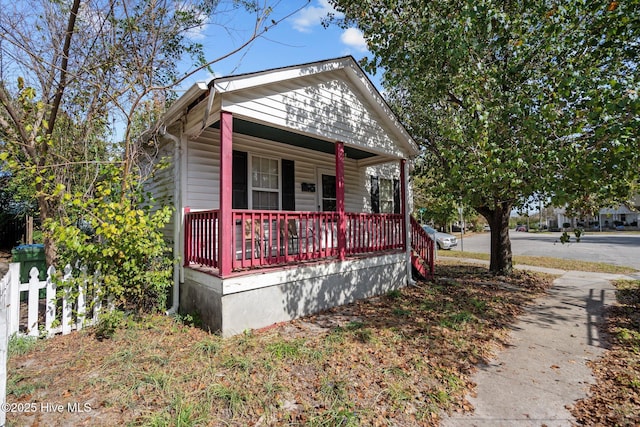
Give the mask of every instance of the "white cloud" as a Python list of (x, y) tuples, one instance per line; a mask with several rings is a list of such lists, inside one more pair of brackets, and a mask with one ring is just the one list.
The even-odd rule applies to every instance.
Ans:
[(368, 47), (363, 35), (363, 33), (358, 29), (353, 27), (345, 30), (341, 35), (341, 40), (344, 44), (357, 50), (361, 52), (364, 52), (368, 50)]
[(293, 18), (293, 27), (298, 31), (307, 33), (311, 32), (311, 28), (321, 24), (323, 18), (327, 17), (329, 14), (333, 14), (337, 17), (342, 17), (343, 14), (336, 12), (334, 8), (328, 3), (328, 0), (317, 0), (317, 6), (309, 5), (296, 14)]
[(187, 13), (195, 13), (197, 18), (202, 23), (199, 26), (191, 28), (186, 32), (186, 36), (192, 40), (204, 40), (207, 36), (206, 32), (208, 25), (209, 27), (209, 22), (206, 14), (202, 12), (195, 9), (195, 7), (186, 3), (178, 6), (178, 10)]

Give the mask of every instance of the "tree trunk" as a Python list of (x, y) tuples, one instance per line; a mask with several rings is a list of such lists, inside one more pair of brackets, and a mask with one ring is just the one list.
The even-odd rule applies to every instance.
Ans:
[(503, 203), (492, 209), (485, 207), (474, 208), (482, 215), (483, 215), (490, 225), (491, 231), (490, 266), (490, 271), (498, 275), (510, 275), (513, 270), (511, 245), (509, 237), (509, 219), (512, 206), (507, 203)]
[[(45, 231), (43, 240), (45, 251), (45, 256), (47, 268), (52, 265), (55, 265), (57, 258), (57, 248), (55, 242), (51, 237), (48, 232)], [(53, 217), (53, 210), (51, 204), (45, 195), (41, 194), (37, 197), (41, 223), (44, 227), (46, 220)]]

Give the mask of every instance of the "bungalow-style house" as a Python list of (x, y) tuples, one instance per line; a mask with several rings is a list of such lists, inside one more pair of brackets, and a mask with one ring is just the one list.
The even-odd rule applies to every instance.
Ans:
[(405, 286), (412, 281), (412, 263), (426, 277), (433, 271), (432, 243), (416, 222), (409, 220), (408, 162), (419, 153), (416, 144), (351, 56), (217, 79), (194, 85), (170, 107), (163, 118), (164, 128), (159, 137), (160, 155), (168, 158), (170, 166), (161, 170), (150, 185), (157, 200), (175, 206), (175, 216), (167, 231), (179, 263), (175, 270), (174, 309), (197, 314), (205, 326), (226, 336), (262, 327)]

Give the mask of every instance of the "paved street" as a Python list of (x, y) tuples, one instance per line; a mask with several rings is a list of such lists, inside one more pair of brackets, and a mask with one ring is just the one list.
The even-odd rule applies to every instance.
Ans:
[[(579, 243), (575, 243), (575, 236), (571, 233), (571, 242), (563, 245), (560, 240), (561, 233), (529, 233), (510, 231), (513, 255), (544, 256), (598, 262), (632, 267), (640, 270), (640, 234), (622, 233), (604, 233), (592, 232), (584, 235)], [(453, 250), (460, 251), (463, 246), (465, 252), (481, 252), (488, 253), (490, 249), (490, 233), (486, 232), (464, 237), (461, 244), (460, 239), (460, 233), (453, 233), (458, 239), (458, 246)], [(441, 254), (446, 257), (446, 250)]]

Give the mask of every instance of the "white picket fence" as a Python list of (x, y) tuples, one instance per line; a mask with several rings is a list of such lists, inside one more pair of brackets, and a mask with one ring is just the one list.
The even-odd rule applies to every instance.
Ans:
[(6, 397), (7, 369), (8, 343), (9, 339), (7, 323), (8, 318), (7, 299), (7, 294), (9, 279), (9, 271), (0, 280), (0, 426), (5, 426), (6, 422), (6, 413), (5, 409)]
[[(30, 278), (28, 283), (20, 283), (20, 263), (10, 263), (8, 272), (0, 279), (0, 407), (3, 408), (6, 401), (6, 385), (8, 342), (10, 337), (15, 334), (26, 334), (32, 336), (51, 336), (57, 334), (68, 334), (72, 331), (81, 329), (96, 322), (103, 305), (99, 274), (88, 275), (85, 269), (79, 268), (81, 282), (76, 290), (64, 285), (72, 275), (73, 270), (71, 266), (67, 265), (62, 276), (62, 292), (58, 293), (57, 285), (54, 279), (56, 271), (54, 267), (49, 267), (46, 280), (40, 281), (38, 268), (33, 267), (29, 273)], [(0, 427), (5, 425), (6, 415), (4, 410), (0, 410)], [(27, 292), (26, 302), (22, 302), (20, 296), (22, 292)], [(41, 289), (45, 289), (44, 297), (40, 299)], [(106, 302), (107, 307), (111, 309), (111, 302)], [(26, 323), (20, 321), (26, 317)], [(86, 294), (91, 289), (91, 295)], [(45, 313), (40, 312), (41, 307)], [(44, 322), (39, 321), (44, 317)]]
[[(86, 269), (80, 268), (81, 283), (75, 291), (71, 286), (65, 286), (72, 274), (73, 270), (71, 266), (67, 265), (62, 276), (62, 292), (58, 292), (58, 287), (54, 278), (57, 270), (52, 266), (48, 268), (46, 280), (40, 281), (38, 268), (33, 267), (29, 274), (30, 278), (28, 283), (20, 283), (20, 263), (11, 263), (7, 274), (2, 280), (6, 282), (7, 333), (9, 337), (15, 334), (27, 334), (31, 336), (51, 336), (57, 334), (67, 335), (74, 330), (79, 330), (86, 326), (94, 324), (97, 320), (103, 304), (100, 288), (100, 279), (99, 274), (87, 274)], [(20, 295), (23, 291), (27, 293), (26, 303), (21, 302)], [(45, 290), (43, 299), (41, 297), (41, 288)], [(94, 290), (87, 296), (87, 289)], [(26, 324), (20, 321), (26, 317)]]

